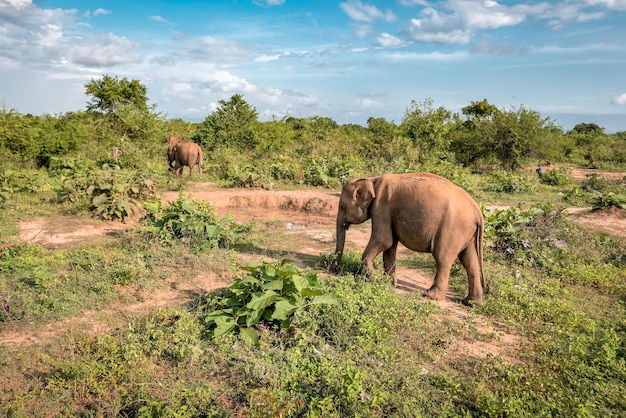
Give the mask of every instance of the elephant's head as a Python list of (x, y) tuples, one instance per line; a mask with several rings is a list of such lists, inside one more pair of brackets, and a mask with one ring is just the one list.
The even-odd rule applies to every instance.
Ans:
[(342, 193), (340, 198), (336, 223), (336, 248), (333, 260), (331, 266), (331, 271), (338, 271), (344, 248), (346, 232), (350, 225), (363, 223), (370, 218), (369, 207), (376, 194), (372, 180), (367, 178), (349, 180), (343, 187)]
[(173, 165), (175, 158), (176, 150), (178, 146), (182, 141), (182, 137), (177, 135), (171, 135), (167, 138), (168, 148), (169, 169), (171, 172), (174, 165), (174, 163)]

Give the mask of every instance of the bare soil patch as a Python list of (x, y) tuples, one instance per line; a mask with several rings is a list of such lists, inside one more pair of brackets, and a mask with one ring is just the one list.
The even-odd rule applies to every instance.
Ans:
[(584, 179), (590, 176), (595, 175), (600, 176), (608, 180), (622, 180), (626, 177), (626, 173), (620, 172), (611, 172), (603, 170), (591, 169), (581, 169), (577, 168), (572, 170), (572, 177), (576, 179)]
[[(325, 190), (306, 190), (276, 191), (241, 189), (223, 189), (209, 183), (191, 183), (184, 194), (195, 200), (207, 200), (215, 207), (219, 216), (231, 215), (238, 221), (244, 222), (252, 220), (275, 222), (285, 229), (286, 237), (292, 236), (298, 246), (297, 253), (302, 256), (317, 256), (321, 253), (330, 253), (334, 250), (335, 222), (339, 193)], [(102, 333), (108, 331), (120, 318), (132, 316), (158, 308), (180, 306), (200, 294), (225, 285), (217, 276), (194, 277), (192, 282), (180, 283), (173, 277), (160, 289), (145, 293), (141, 301), (112, 307), (103, 311), (86, 312), (79, 317), (45, 325), (34, 331), (5, 332), (0, 337), (0, 345), (36, 344), (45, 342), (67, 331), (77, 330), (90, 333)], [(20, 240), (24, 242), (34, 242), (49, 248), (59, 248), (76, 245), (85, 242), (104, 241), (112, 239), (134, 224), (101, 221), (89, 218), (54, 217), (50, 218), (39, 218), (20, 224), (22, 232)], [(448, 352), (448, 356), (469, 356), (477, 358), (493, 355), (511, 360), (520, 338), (507, 332), (504, 327), (477, 316), (468, 308), (458, 303), (463, 296), (449, 292), (446, 300), (434, 302), (424, 299), (424, 303), (437, 303), (445, 311), (438, 321), (471, 322), (477, 331), (478, 339), (458, 342)], [(620, 213), (586, 211), (572, 215), (576, 221), (621, 236), (626, 236), (626, 218)], [(398, 285), (397, 292), (407, 297), (417, 297), (431, 285), (433, 279), (430, 273), (416, 269), (397, 268)], [(370, 238), (370, 222), (350, 228), (346, 238), (346, 250), (362, 251)], [(163, 201), (173, 201), (179, 197), (179, 192), (167, 192), (162, 195)], [(402, 247), (398, 251), (398, 258), (405, 256), (409, 251)], [(242, 263), (249, 261), (242, 258)]]

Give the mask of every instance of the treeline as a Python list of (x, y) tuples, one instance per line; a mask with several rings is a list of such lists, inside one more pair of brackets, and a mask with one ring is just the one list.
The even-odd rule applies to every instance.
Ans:
[(352, 124), (340, 125), (329, 117), (315, 116), (304, 118), (286, 117), (260, 122), (257, 110), (238, 94), (219, 102), (219, 107), (199, 124), (168, 118), (157, 111), (155, 105), (148, 105), (147, 89), (138, 81), (105, 76), (85, 84), (86, 94), (90, 99), (85, 110), (56, 115), (25, 115), (16, 110), (0, 109), (0, 156), (4, 168), (57, 168), (71, 160), (87, 166), (133, 168), (148, 172), (162, 172), (166, 169), (165, 140), (167, 135), (176, 134), (201, 145), (205, 152), (205, 173), (214, 178), (229, 181), (238, 186), (265, 186), (274, 182), (282, 182), (315, 186), (335, 186), (339, 179), (362, 175), (419, 170), (441, 171), (448, 167), (463, 167), (473, 170), (492, 165), (507, 170), (549, 162), (589, 168), (611, 168), (621, 166), (626, 162), (626, 132), (606, 134), (603, 128), (593, 123), (581, 123), (568, 132), (530, 108), (499, 109), (485, 100), (472, 102), (457, 113), (435, 106), (432, 100), (410, 103), (400, 123), (376, 117), (369, 118), (366, 126)]

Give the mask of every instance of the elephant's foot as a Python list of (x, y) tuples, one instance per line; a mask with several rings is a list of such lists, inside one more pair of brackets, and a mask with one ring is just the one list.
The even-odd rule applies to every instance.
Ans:
[(446, 295), (446, 294), (445, 290), (442, 290), (435, 287), (432, 287), (425, 292), (425, 296), (429, 297), (430, 299), (437, 300), (444, 300)]
[(469, 296), (466, 296), (462, 301), (463, 304), (467, 306), (478, 305), (482, 305), (483, 302), (482, 297), (477, 297), (473, 298)]

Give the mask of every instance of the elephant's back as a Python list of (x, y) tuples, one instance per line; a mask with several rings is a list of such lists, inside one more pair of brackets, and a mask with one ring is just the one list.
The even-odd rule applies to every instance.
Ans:
[(387, 198), (399, 216), (403, 213), (411, 213), (413, 217), (422, 217), (441, 220), (446, 217), (471, 221), (482, 222), (482, 213), (476, 201), (465, 190), (446, 179), (441, 177), (413, 176), (404, 179), (391, 187)]

